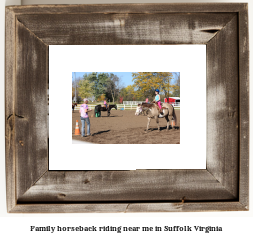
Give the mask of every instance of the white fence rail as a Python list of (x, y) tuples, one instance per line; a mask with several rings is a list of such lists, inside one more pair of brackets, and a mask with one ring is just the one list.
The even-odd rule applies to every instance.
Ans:
[(128, 105), (137, 105), (142, 103), (144, 101), (123, 101), (123, 104)]
[[(119, 110), (121, 109), (122, 111), (122, 107), (124, 110), (129, 110), (134, 109), (134, 111), (137, 107), (137, 104), (117, 104), (118, 111)], [(174, 107), (175, 108), (180, 108), (180, 103), (172, 103), (172, 104)], [(94, 110), (96, 105), (88, 104), (89, 108), (90, 109)], [(80, 109), (80, 105), (79, 105), (73, 110), (78, 110)], [(115, 108), (112, 109), (115, 110)]]
[(128, 109), (132, 110), (130, 109), (136, 109), (137, 107), (137, 103), (136, 105), (130, 104), (132, 105), (122, 104), (117, 104), (117, 108), (119, 109), (124, 108), (124, 110)]
[[(117, 104), (117, 108), (118, 110), (122, 108), (124, 108), (124, 110), (131, 109), (136, 109), (137, 107), (137, 105), (131, 105), (121, 104)], [(90, 109), (94, 110), (96, 105), (94, 105), (88, 104), (89, 108)], [(74, 110), (79, 110), (80, 108), (79, 104), (78, 106), (76, 106)], [(114, 110), (115, 110), (115, 108), (111, 108)]]

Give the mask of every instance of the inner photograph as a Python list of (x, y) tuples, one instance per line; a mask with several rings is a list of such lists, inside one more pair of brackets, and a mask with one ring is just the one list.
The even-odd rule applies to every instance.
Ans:
[(90, 143), (99, 144), (180, 144), (180, 72), (72, 72), (72, 144)]

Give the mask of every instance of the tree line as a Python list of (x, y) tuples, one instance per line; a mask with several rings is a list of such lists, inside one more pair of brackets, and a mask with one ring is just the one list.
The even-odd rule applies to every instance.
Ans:
[[(145, 101), (146, 98), (149, 98), (149, 101), (153, 100), (155, 93), (155, 89), (159, 89), (162, 102), (165, 97), (180, 96), (180, 74), (175, 72), (173, 76), (173, 74), (169, 72), (142, 72), (132, 73), (132, 78), (133, 84), (126, 87), (122, 85), (122, 80), (116, 75), (112, 73), (100, 73), (94, 72), (89, 74), (85, 73), (82, 78), (78, 78), (76, 81), (72, 81), (72, 100), (74, 100), (75, 94), (75, 89), (77, 97), (76, 100), (79, 104), (83, 98), (87, 98), (91, 101), (95, 101), (98, 102), (103, 101), (105, 97), (109, 102), (118, 103), (122, 103), (122, 101)], [(172, 83), (172, 79), (174, 79), (174, 83)]]

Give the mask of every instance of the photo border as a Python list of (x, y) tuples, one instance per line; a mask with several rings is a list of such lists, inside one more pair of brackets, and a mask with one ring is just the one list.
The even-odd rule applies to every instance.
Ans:
[[(49, 170), (124, 170), (147, 169), (206, 169), (206, 56), (206, 45), (102, 45), (53, 45), (48, 47), (50, 52), (49, 59), (49, 63), (50, 115), (49, 121), (50, 127), (49, 138), (50, 136), (49, 166)], [(72, 145), (71, 140), (78, 137), (73, 135), (72, 127), (65, 127), (72, 124), (72, 113), (66, 105), (69, 105), (70, 98), (61, 95), (71, 95), (71, 88), (70, 73), (72, 69), (80, 72), (83, 67), (95, 72), (96, 68), (105, 71), (114, 68), (119, 72), (124, 71), (124, 67), (129, 70), (147, 72), (173, 72), (173, 69), (181, 72), (180, 80), (181, 84), (180, 93), (181, 97), (180, 112), (180, 127), (179, 135), (181, 139), (172, 145), (169, 138), (172, 131), (168, 131), (168, 138), (165, 137), (162, 145), (153, 139), (154, 134), (149, 132), (148, 137), (153, 138), (149, 143), (145, 142), (134, 142), (125, 136), (123, 142), (113, 142), (108, 140), (106, 145), (99, 142), (86, 145), (85, 153), (83, 154), (84, 144)], [(187, 124), (189, 120), (188, 115), (192, 114), (192, 105), (193, 101), (198, 104), (198, 129), (193, 132), (193, 128)], [(100, 130), (93, 123), (91, 118), (92, 134)], [(144, 130), (147, 122), (146, 116), (142, 118), (142, 131)], [(164, 118), (159, 120), (159, 125), (167, 126)], [(98, 58), (97, 55), (101, 52), (106, 56), (106, 62), (104, 62), (104, 57)], [(108, 123), (103, 122), (103, 118), (101, 123), (105, 126), (103, 130), (108, 130)], [(139, 118), (134, 117), (134, 111), (132, 110), (132, 123)], [(197, 85), (197, 89), (189, 90), (192, 86), (192, 82)], [(64, 115), (63, 119), (59, 120), (59, 110)], [(61, 89), (59, 92), (59, 77), (61, 80)], [(194, 155), (192, 159), (187, 159), (189, 154)], [(86, 160), (85, 158), (97, 158), (93, 160)], [(192, 62), (192, 55), (195, 55), (195, 60)], [(156, 58), (156, 61), (150, 61), (150, 58)], [(147, 134), (143, 133), (143, 137), (147, 139)], [(174, 57), (168, 58), (169, 53)], [(123, 125), (131, 129), (132, 126)], [(157, 154), (157, 151), (165, 151), (161, 153)], [(132, 57), (133, 53), (136, 55), (134, 59)], [(195, 147), (197, 141), (198, 151)], [(66, 128), (62, 130), (58, 130), (58, 128)], [(96, 151), (96, 157), (94, 157), (94, 151)], [(171, 145), (165, 146), (166, 142)], [(122, 55), (125, 56), (119, 61)], [(127, 161), (127, 163), (122, 163), (122, 161)], [(120, 122), (122, 125), (122, 121), (119, 117)], [(59, 95), (61, 99), (59, 104)], [(89, 57), (82, 57), (85, 55)], [(79, 127), (81, 123), (79, 120)], [(156, 124), (154, 120), (152, 123)], [(153, 158), (155, 158), (155, 164)]]

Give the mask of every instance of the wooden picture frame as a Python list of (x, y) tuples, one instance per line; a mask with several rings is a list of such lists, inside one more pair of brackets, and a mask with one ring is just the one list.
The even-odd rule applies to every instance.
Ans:
[[(7, 211), (13, 213), (33, 213), (62, 212), (66, 213), (81, 212), (154, 212), (219, 211), (247, 211), (249, 203), (249, 53), (248, 30), (248, 5), (243, 3), (201, 3), (199, 4), (129, 4), (107, 5), (60, 5), (14, 6), (6, 7), (6, 107), (5, 111), (6, 133), (6, 170), (7, 192)], [(48, 101), (47, 97), (48, 81), (48, 67), (49, 45), (101, 45), (130, 44), (134, 45), (153, 44), (207, 44), (207, 157), (206, 170), (147, 170), (125, 171), (48, 171)]]

